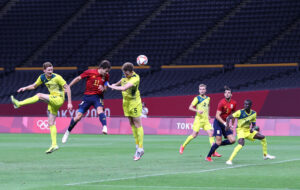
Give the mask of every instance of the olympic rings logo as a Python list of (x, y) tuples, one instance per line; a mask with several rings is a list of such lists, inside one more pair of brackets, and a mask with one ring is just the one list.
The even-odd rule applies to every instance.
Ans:
[(49, 129), (48, 124), (48, 120), (38, 120), (37, 122), (37, 126), (42, 130)]

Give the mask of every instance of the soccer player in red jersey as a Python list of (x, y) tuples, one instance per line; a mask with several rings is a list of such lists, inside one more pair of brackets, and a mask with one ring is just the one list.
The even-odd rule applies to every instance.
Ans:
[[(232, 95), (232, 91), (229, 87), (225, 86), (224, 88), (225, 90), (224, 94), (225, 98), (222, 99), (219, 103), (217, 108), (216, 117), (213, 124), (214, 128), (214, 135), (216, 139), (216, 143), (213, 144), (206, 158), (206, 160), (210, 162), (212, 161), (211, 157), (217, 149), (219, 146), (223, 146), (236, 143), (235, 142), (235, 137), (233, 136), (233, 132), (230, 128), (227, 130), (225, 130), (226, 124), (226, 120), (227, 116), (231, 115), (235, 110), (236, 112), (236, 103), (237, 102), (232, 99), (231, 100)], [(222, 140), (222, 135), (227, 139), (222, 141)], [(234, 122), (235, 121), (232, 121), (232, 126)]]
[(70, 133), (75, 126), (81, 119), (86, 111), (93, 105), (97, 111), (98, 116), (99, 114), (99, 119), (103, 127), (102, 133), (107, 134), (106, 118), (103, 107), (104, 107), (103, 102), (103, 94), (107, 87), (107, 83), (109, 80), (109, 72), (111, 68), (110, 61), (104, 60), (100, 62), (98, 69), (89, 69), (84, 72), (80, 75), (73, 79), (69, 86), (71, 87), (82, 79), (86, 78), (86, 88), (84, 94), (83, 101), (79, 104), (79, 109), (75, 117), (71, 120), (70, 124), (63, 137), (62, 140), (63, 143), (67, 143), (66, 142)]

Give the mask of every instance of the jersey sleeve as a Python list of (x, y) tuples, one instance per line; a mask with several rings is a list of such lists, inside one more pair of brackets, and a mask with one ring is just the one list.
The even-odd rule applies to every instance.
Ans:
[(39, 86), (43, 83), (41, 79), (41, 75), (40, 75), (37, 80), (36, 80), (34, 84), (37, 86)]
[(66, 82), (63, 78), (62, 76), (58, 75), (58, 79), (56, 80), (58, 80), (58, 84), (63, 87), (66, 83)]
[(235, 118), (236, 118), (240, 117), (241, 113), (241, 111), (239, 110), (235, 112), (231, 115)]
[(198, 103), (198, 99), (199, 98), (195, 97), (192, 102), (191, 104), (194, 106), (196, 106)]
[(109, 75), (108, 73), (105, 77), (105, 82), (108, 81), (109, 81)]
[(84, 71), (81, 75), (80, 73), (80, 76), (82, 79), (88, 77), (90, 72), (88, 71), (90, 70), (88, 70)]
[(222, 111), (223, 105), (223, 101), (220, 101), (217, 107), (217, 111)]

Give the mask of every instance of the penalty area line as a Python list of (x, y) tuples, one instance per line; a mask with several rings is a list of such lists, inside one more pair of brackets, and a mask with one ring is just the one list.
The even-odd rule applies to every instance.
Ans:
[(299, 161), (300, 159), (292, 159), (288, 160), (285, 160), (274, 162), (263, 164), (247, 164), (243, 165), (229, 166), (221, 168), (217, 168), (197, 171), (192, 171), (176, 172), (172, 172), (155, 174), (145, 175), (129, 177), (120, 178), (104, 179), (102, 180), (86, 181), (74, 183), (70, 183), (64, 185), (68, 186), (72, 186), (89, 184), (94, 183), (100, 183), (114, 181), (128, 180), (135, 179), (151, 177), (163, 176), (167, 175), (186, 174), (191, 174), (202, 173), (218, 171), (222, 170), (239, 168), (253, 166), (259, 166), (277, 164), (291, 162), (295, 161)]

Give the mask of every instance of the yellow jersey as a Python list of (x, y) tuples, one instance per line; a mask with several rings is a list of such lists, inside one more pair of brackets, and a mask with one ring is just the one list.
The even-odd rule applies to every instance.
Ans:
[(209, 111), (210, 97), (206, 96), (203, 97), (199, 95), (200, 96), (195, 97), (192, 102), (192, 105), (196, 107), (197, 110), (200, 110), (204, 112), (202, 114), (196, 113), (196, 116), (195, 117), (199, 119), (204, 121), (208, 120), (209, 115)]
[(139, 89), (140, 79), (139, 75), (134, 72), (133, 71), (133, 75), (129, 78), (127, 78), (124, 74), (121, 80), (121, 86), (125, 86), (128, 83), (130, 83), (134, 85), (128, 89), (124, 91), (122, 91), (122, 95), (124, 100), (139, 100), (140, 98), (140, 93)]
[(37, 80), (36, 79), (35, 85), (38, 86), (42, 84), (45, 84), (46, 88), (47, 87), (50, 94), (51, 95), (55, 96), (59, 96), (63, 98), (63, 99), (65, 98), (65, 94), (64, 87), (63, 87), (66, 83), (66, 82), (60, 75), (53, 73), (52, 74), (50, 78), (47, 78), (45, 74), (40, 75)]
[(233, 117), (238, 119), (238, 122), (237, 127), (240, 128), (250, 128), (251, 123), (252, 124), (255, 124), (256, 122), (256, 117), (257, 115), (255, 111), (251, 110), (250, 109), (250, 113), (248, 113), (244, 110), (246, 109), (241, 109), (243, 110), (239, 110), (232, 114)]

